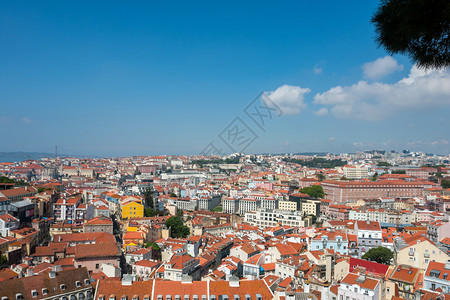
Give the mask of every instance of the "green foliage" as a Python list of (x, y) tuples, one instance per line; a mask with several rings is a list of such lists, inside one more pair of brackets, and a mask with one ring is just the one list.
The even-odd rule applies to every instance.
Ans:
[(222, 212), (223, 211), (223, 207), (219, 205), (219, 206), (216, 207), (211, 211), (216, 212)]
[(144, 211), (144, 216), (147, 217), (153, 217), (158, 215), (158, 211), (157, 213), (154, 209), (150, 208), (145, 208)]
[(147, 186), (143, 194), (144, 198), (144, 202), (146, 206), (147, 207), (152, 209), (154, 208), (154, 204), (153, 195), (154, 191), (152, 187), (148, 186)]
[(317, 220), (317, 216), (312, 214), (311, 214), (307, 216), (311, 217), (312, 224), (315, 224)]
[(143, 246), (146, 248), (152, 247), (155, 251), (160, 251), (160, 247), (158, 246), (159, 245), (153, 242), (147, 242), (146, 244), (145, 242)]
[(382, 167), (389, 167), (393, 166), (391, 164), (387, 162), (381, 161), (382, 162), (379, 162), (378, 161), (377, 166)]
[(0, 176), (0, 183), (15, 183), (15, 181), (14, 180), (9, 178), (5, 176)]
[(339, 166), (343, 166), (347, 164), (347, 161), (346, 161), (339, 159), (314, 158), (311, 160), (293, 159), (287, 158), (282, 159), (287, 162), (295, 163), (299, 164), (303, 166), (315, 168), (334, 168)]
[(1, 265), (6, 264), (8, 263), (8, 259), (7, 259), (6, 255), (1, 255), (0, 259), (0, 263)]
[(390, 249), (383, 247), (379, 247), (370, 249), (367, 253), (362, 256), (362, 259), (364, 259), (372, 261), (383, 264), (389, 265), (391, 261), (393, 258), (393, 253)]
[(301, 189), (300, 192), (308, 195), (313, 198), (323, 198), (325, 195), (322, 186), (318, 185), (315, 185), (307, 187)]
[(178, 197), (175, 193), (171, 193), (170, 196), (170, 197), (177, 198)]
[(171, 237), (174, 238), (182, 237), (184, 238), (188, 236), (190, 232), (188, 227), (184, 225), (183, 226), (183, 222), (181, 218), (177, 216), (172, 216), (166, 221), (165, 225), (169, 228), (171, 229)]
[(446, 189), (450, 188), (450, 179), (442, 179), (441, 184), (442, 188)]
[(446, 0), (383, 0), (373, 17), (372, 22), (375, 26), (377, 44), (383, 47), (390, 55), (395, 54), (401, 54), (408, 55), (414, 63), (418, 63), (419, 67), (432, 68), (441, 68), (450, 66), (450, 45), (449, 41), (450, 25), (450, 1)]
[(319, 173), (316, 175), (318, 180), (321, 181), (323, 181), (325, 179), (325, 175), (321, 173)]
[(392, 169), (391, 174), (406, 174), (406, 170), (393, 170)]
[(372, 181), (376, 181), (378, 177), (378, 173), (376, 171), (375, 173), (372, 177)]

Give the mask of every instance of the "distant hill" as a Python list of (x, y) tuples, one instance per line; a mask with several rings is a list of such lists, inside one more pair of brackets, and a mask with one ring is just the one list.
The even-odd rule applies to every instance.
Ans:
[(55, 155), (50, 153), (32, 152), (0, 152), (0, 162), (18, 162), (30, 159), (37, 160), (46, 157), (52, 157)]

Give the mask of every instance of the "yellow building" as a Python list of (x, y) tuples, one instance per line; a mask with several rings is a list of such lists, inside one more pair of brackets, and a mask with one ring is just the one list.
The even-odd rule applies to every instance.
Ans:
[(279, 201), (278, 205), (278, 209), (280, 210), (293, 211), (297, 211), (297, 203), (293, 201)]
[(142, 218), (144, 215), (144, 207), (140, 198), (134, 197), (126, 197), (121, 201), (121, 205), (122, 219), (125, 220), (136, 218)]

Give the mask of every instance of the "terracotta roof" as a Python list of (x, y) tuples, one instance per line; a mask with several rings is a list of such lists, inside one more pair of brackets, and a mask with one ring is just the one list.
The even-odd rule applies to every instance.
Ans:
[(380, 282), (377, 280), (356, 274), (352, 273), (349, 273), (342, 281), (342, 283), (345, 283), (351, 285), (358, 285), (363, 288), (367, 289), (374, 290), (377, 285)]

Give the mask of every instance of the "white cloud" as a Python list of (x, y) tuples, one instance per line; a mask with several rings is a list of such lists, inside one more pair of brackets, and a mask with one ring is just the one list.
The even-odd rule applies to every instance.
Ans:
[(307, 105), (304, 101), (304, 95), (312, 90), (308, 88), (302, 88), (297, 86), (283, 85), (278, 88), (274, 91), (266, 92), (266, 94), (270, 99), (273, 102), (279, 107), (283, 114), (297, 114), (307, 107)]
[(371, 79), (376, 80), (374, 79), (379, 79), (394, 72), (399, 70), (403, 70), (403, 65), (399, 65), (395, 59), (390, 56), (386, 56), (382, 58), (378, 58), (376, 61), (366, 63), (362, 67), (365, 78)]
[(324, 107), (321, 108), (314, 112), (314, 114), (316, 114), (318, 116), (323, 116), (328, 114), (328, 109)]
[(335, 137), (330, 137), (329, 136), (328, 141), (334, 141), (335, 139)]
[(22, 122), (27, 124), (31, 123), (31, 120), (30, 119), (26, 117), (22, 117), (21, 120)]
[(323, 68), (319, 67), (318, 64), (316, 64), (313, 69), (314, 74), (315, 74), (317, 75), (322, 73), (323, 72)]
[(359, 142), (353, 142), (353, 146), (358, 147), (360, 148), (364, 146), (363, 143)]
[(413, 66), (408, 77), (404, 78), (393, 84), (387, 84), (378, 82), (370, 83), (366, 81), (361, 81), (351, 86), (336, 86), (323, 93), (316, 94), (314, 98), (314, 103), (332, 107), (329, 110), (337, 117), (377, 121), (400, 111), (442, 107), (450, 105), (450, 69), (440, 70), (425, 71)]

